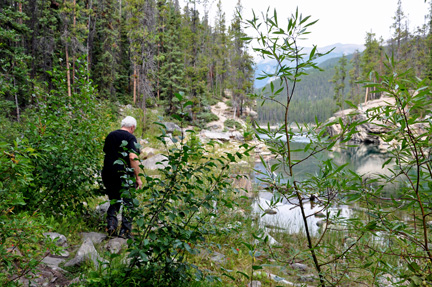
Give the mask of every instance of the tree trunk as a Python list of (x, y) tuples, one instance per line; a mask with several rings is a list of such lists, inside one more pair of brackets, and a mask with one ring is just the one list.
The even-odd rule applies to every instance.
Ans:
[(15, 78), (13, 80), (14, 85), (15, 99), (16, 108), (17, 116), (17, 121), (20, 122), (20, 113), (18, 99), (18, 93), (16, 89), (16, 85)]
[[(20, 2), (19, 1), (18, 6), (19, 12), (22, 13), (22, 3)], [(22, 18), (19, 18), (18, 22), (20, 23), (18, 24), (22, 24)]]
[[(75, 33), (76, 23), (76, 0), (73, 0), (73, 30)], [(71, 81), (73, 86), (74, 83), (75, 75), (75, 64), (76, 60), (75, 53), (73, 53), (72, 73)]]
[(67, 81), (68, 96), (71, 97), (71, 85), (70, 76), (69, 61), (68, 46), (67, 42), (65, 47), (66, 59), (66, 65)]
[(366, 88), (365, 97), (365, 101), (364, 102), (366, 103), (368, 99), (368, 91), (369, 87)]
[[(88, 29), (87, 44), (87, 58), (87, 80), (89, 80), (89, 76), (90, 72), (89, 70), (90, 60), (89, 56), (90, 52), (89, 50), (89, 46), (90, 30), (91, 17), (91, 13), (89, 12), (88, 18), (87, 31)], [(91, 10), (92, 6), (92, 0), (89, 0), (87, 7), (87, 9)]]
[(133, 82), (133, 103), (136, 104), (136, 97), (137, 81), (137, 73), (136, 64), (134, 64)]

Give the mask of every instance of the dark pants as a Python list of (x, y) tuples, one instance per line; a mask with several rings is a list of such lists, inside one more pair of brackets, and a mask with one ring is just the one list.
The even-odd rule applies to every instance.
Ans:
[(116, 200), (116, 203), (111, 202), (107, 212), (107, 224), (108, 228), (113, 226), (116, 230), (118, 226), (117, 213), (119, 212), (122, 202), (124, 207), (122, 217), (121, 231), (125, 232), (130, 233), (132, 228), (132, 224), (130, 218), (126, 215), (129, 211), (126, 209), (130, 209), (133, 207), (132, 200), (133, 199), (122, 197), (122, 191), (126, 189), (123, 185), (123, 181), (119, 174), (102, 171), (102, 179), (106, 189), (106, 192), (108, 196), (110, 201)]

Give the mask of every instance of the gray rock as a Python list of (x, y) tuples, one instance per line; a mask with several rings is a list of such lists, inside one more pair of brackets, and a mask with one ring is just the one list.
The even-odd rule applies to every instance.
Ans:
[(8, 254), (9, 253), (10, 253), (16, 256), (22, 256), (22, 254), (19, 249), (15, 246), (14, 247), (10, 247), (6, 249)]
[(251, 287), (261, 287), (262, 285), (263, 284), (259, 281), (255, 281), (255, 280), (253, 281), (246, 286)]
[(238, 178), (234, 178), (233, 183), (233, 187), (242, 190), (240, 191), (241, 195), (247, 194), (251, 194), (252, 197), (254, 195), (250, 193), (253, 191), (252, 181), (247, 177), (240, 177)]
[(164, 137), (164, 139), (167, 145), (170, 146), (174, 144), (174, 142), (172, 138), (168, 136), (166, 137)]
[(65, 258), (56, 258), (49, 256), (47, 256), (41, 261), (51, 268), (58, 268), (60, 264), (66, 260)]
[(145, 157), (143, 158), (145, 159), (149, 158), (153, 156), (157, 153), (157, 150), (153, 148), (149, 147), (146, 147), (141, 150), (141, 154)]
[(210, 259), (211, 260), (214, 262), (221, 264), (225, 263), (226, 261), (226, 256), (223, 254), (217, 252), (213, 252), (213, 253)]
[(206, 127), (211, 130), (214, 131), (218, 130), (222, 130), (223, 129), (223, 125), (219, 124), (208, 124)]
[[(367, 143), (371, 143), (379, 145), (383, 148), (389, 148), (390, 146), (382, 141), (378, 135), (388, 132), (390, 127), (383, 123), (378, 121), (374, 122), (367, 122), (360, 125), (356, 126), (356, 133), (353, 134), (351, 140), (357, 143), (363, 142)], [(349, 124), (350, 121), (362, 121), (366, 120), (366, 113), (368, 109), (374, 108), (382, 106), (393, 105), (395, 101), (394, 98), (382, 97), (381, 99), (369, 101), (359, 106), (357, 110), (351, 109), (340, 111), (334, 114), (334, 116), (329, 119), (328, 122), (332, 122), (336, 121), (340, 118), (344, 124)], [(335, 124), (327, 127), (326, 128), (327, 133), (331, 136), (341, 134), (342, 130), (340, 124)]]
[(95, 209), (95, 211), (101, 218), (105, 216), (110, 205), (110, 201), (106, 202), (97, 206)]
[(310, 268), (307, 265), (299, 263), (292, 263), (294, 264), (290, 264), (290, 267), (296, 270), (303, 271), (301, 272), (305, 272)]
[(127, 246), (127, 240), (123, 238), (114, 238), (110, 240), (109, 240), (105, 246), (105, 250), (106, 248), (109, 252), (117, 254), (121, 251), (123, 246)]
[(378, 280), (379, 286), (388, 287), (394, 286), (396, 282), (397, 282), (400, 280), (396, 280), (392, 275), (388, 274), (385, 274), (378, 278)]
[(243, 134), (238, 131), (232, 131), (234, 132), (230, 132), (229, 135), (231, 139), (242, 142), (244, 141), (244, 137)]
[(57, 246), (67, 247), (67, 238), (63, 235), (58, 233), (52, 232), (47, 232), (42, 234), (46, 237), (49, 237), (51, 240), (55, 242)]
[(162, 169), (168, 166), (167, 159), (167, 157), (161, 154), (159, 154), (144, 160), (141, 162), (145, 169), (154, 170), (158, 169)]
[(169, 133), (173, 133), (175, 131), (180, 131), (181, 133), (181, 128), (176, 124), (172, 122), (162, 122), (162, 124), (164, 124), (166, 128), (166, 132)]
[(87, 260), (91, 260), (97, 269), (99, 266), (99, 262), (105, 262), (105, 260), (99, 256), (98, 252), (97, 252), (91, 239), (87, 238), (80, 247), (75, 257), (71, 260), (65, 263), (64, 267), (79, 266), (85, 261)]
[(105, 240), (107, 237), (107, 235), (103, 233), (91, 232), (82, 232), (80, 234), (83, 239), (83, 240), (87, 240), (87, 239), (91, 240), (93, 244), (98, 244)]
[(67, 258), (71, 255), (70, 254), (67, 250), (63, 250), (58, 253), (60, 254), (50, 254), (50, 257), (57, 258)]
[(267, 214), (272, 215), (277, 214), (277, 211), (273, 209), (266, 209), (265, 211), (264, 209), (264, 214)]
[(224, 132), (217, 132), (213, 131), (203, 130), (200, 134), (202, 137), (207, 138), (213, 140), (218, 140), (226, 142), (230, 141), (230, 133)]
[(308, 275), (301, 276), (299, 277), (299, 281), (302, 282), (313, 282), (315, 279), (315, 275), (311, 274), (306, 274)]

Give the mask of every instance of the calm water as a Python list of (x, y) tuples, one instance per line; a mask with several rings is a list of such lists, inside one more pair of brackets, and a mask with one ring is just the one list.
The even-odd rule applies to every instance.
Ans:
[[(332, 158), (336, 164), (340, 165), (348, 163), (348, 168), (360, 175), (364, 175), (370, 177), (379, 174), (391, 174), (388, 170), (388, 165), (382, 170), (382, 165), (388, 158), (388, 154), (380, 152), (377, 146), (360, 144), (356, 147), (342, 148), (334, 148), (333, 152), (324, 151), (315, 157), (312, 157), (305, 161), (294, 167), (294, 173), (298, 181), (310, 174), (318, 174), (320, 170), (320, 161)], [(264, 226), (277, 226), (291, 233), (296, 233), (303, 230), (303, 224), (299, 208), (286, 202), (278, 203), (276, 207), (277, 214), (273, 215), (267, 214), (263, 215), (263, 210), (267, 209), (271, 198), (272, 194), (268, 192), (260, 192), (259, 196), (253, 204), (254, 211), (261, 216), (260, 222)], [(310, 140), (303, 136), (295, 136), (291, 144), (292, 149), (303, 149)], [(354, 211), (348, 206), (338, 206), (329, 212), (336, 212), (340, 210), (344, 217), (350, 217)], [(308, 218), (311, 233), (316, 234), (319, 228), (317, 224), (320, 219), (313, 216)], [(307, 214), (315, 213), (321, 209), (317, 206), (311, 206), (310, 203), (306, 203), (305, 210)], [(387, 185), (384, 191), (387, 195), (394, 194), (397, 189), (397, 185)], [(292, 154), (294, 160), (302, 159), (308, 154), (303, 152), (296, 152)], [(265, 173), (265, 169), (261, 163), (256, 163), (255, 169)], [(256, 172), (256, 182), (259, 183), (259, 178), (263, 176)], [(270, 164), (274, 163), (277, 161), (271, 160)], [(282, 171), (275, 171), (277, 173)]]
[[(391, 173), (387, 170), (388, 166), (383, 169), (382, 168), (383, 163), (388, 159), (388, 154), (380, 152), (380, 151), (376, 145), (368, 145), (362, 144), (355, 147), (335, 147), (333, 152), (324, 151), (294, 167), (294, 174), (300, 179), (307, 176), (309, 174), (317, 174), (320, 169), (319, 163), (323, 160), (330, 158), (332, 158), (336, 164), (340, 165), (348, 163), (347, 169), (348, 168), (360, 175), (371, 176), (375, 174), (386, 174), (390, 175)], [(302, 149), (302, 151), (308, 142), (309, 144), (309, 139), (303, 136), (295, 136), (291, 143), (291, 147), (293, 150)], [(293, 153), (293, 160), (300, 160), (309, 154), (301, 151)], [(264, 172), (266, 172), (261, 163), (257, 163), (255, 169)], [(276, 161), (270, 161), (270, 163), (276, 163)], [(257, 174), (257, 179), (261, 176)]]

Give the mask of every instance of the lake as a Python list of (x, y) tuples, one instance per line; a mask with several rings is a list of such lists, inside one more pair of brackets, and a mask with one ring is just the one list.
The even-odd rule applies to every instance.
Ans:
[[(391, 174), (387, 165), (383, 170), (382, 165), (388, 160), (389, 155), (380, 151), (377, 145), (373, 145), (360, 144), (355, 147), (334, 147), (332, 152), (324, 151), (315, 157), (311, 157), (293, 168), (296, 180), (301, 180), (309, 174), (318, 174), (320, 167), (318, 163), (331, 157), (337, 165), (348, 163), (347, 167), (357, 174), (372, 177), (378, 174)], [(262, 211), (268, 208), (268, 204), (273, 194), (267, 191), (262, 191), (253, 204), (253, 211), (260, 216), (260, 223), (264, 226), (277, 226), (288, 231), (290, 233), (297, 233), (303, 230), (303, 223), (299, 208), (287, 202), (277, 203), (276, 208), (277, 214), (274, 215), (266, 214)], [(291, 142), (291, 149), (303, 149), (310, 141), (307, 137), (300, 135), (295, 135)], [(339, 209), (344, 217), (350, 217), (353, 212), (352, 208), (348, 206), (337, 206), (329, 211), (338, 213)], [(314, 216), (310, 216), (308, 221), (312, 234), (316, 234), (319, 229), (317, 224), (320, 219)], [(320, 207), (307, 202), (305, 205), (305, 211), (307, 215), (319, 211)], [(396, 193), (398, 188), (396, 183), (385, 187), (384, 192), (385, 196), (389, 196)], [(300, 160), (309, 154), (301, 151), (293, 153), (293, 160)], [(265, 169), (261, 163), (255, 164), (255, 170), (266, 173)], [(255, 175), (255, 182), (259, 184), (259, 178), (264, 176), (256, 172)], [(276, 160), (270, 160), (269, 164), (276, 163)]]

